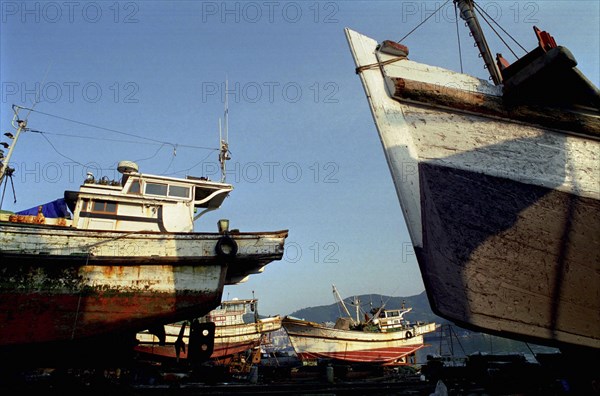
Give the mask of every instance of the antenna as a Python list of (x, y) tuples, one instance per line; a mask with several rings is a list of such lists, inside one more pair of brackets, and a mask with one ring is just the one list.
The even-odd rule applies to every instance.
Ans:
[(22, 132), (27, 130), (27, 120), (23, 120), (19, 119), (18, 112), (22, 108), (16, 105), (12, 106), (14, 112), (13, 119), (11, 122), (12, 126), (16, 129), (15, 136), (8, 132), (3, 135), (7, 136), (11, 140), (13, 144), (7, 145), (9, 150), (5, 157), (2, 151), (0, 166), (0, 186), (4, 180), (4, 176), (11, 176), (14, 170), (14, 169), (9, 167), (9, 162), (19, 137)]
[(12, 107), (14, 114), (11, 123), (16, 130), (15, 135), (12, 135), (9, 131), (4, 134), (8, 139), (12, 141), (10, 145), (4, 141), (1, 145), (9, 150), (6, 156), (4, 156), (4, 152), (0, 149), (0, 186), (6, 182), (0, 200), (0, 210), (3, 203), (5, 192), (8, 182), (4, 177), (9, 177), (12, 188), (14, 200), (14, 204), (17, 202), (13, 179), (12, 178), (15, 169), (9, 166), (10, 160), (15, 147), (21, 133), (28, 130), (27, 125), (27, 120), (20, 120), (18, 114), (21, 107), (14, 105)]
[(224, 110), (224, 119), (225, 139), (227, 143), (228, 141), (228, 80), (226, 76), (225, 87)]
[(226, 178), (226, 161), (231, 159), (229, 154), (228, 143), (228, 82), (226, 77), (225, 86), (224, 113), (224, 129), (225, 139), (223, 139), (221, 128), (221, 119), (219, 119), (219, 133), (220, 145), (219, 160), (221, 168), (221, 182), (225, 182)]

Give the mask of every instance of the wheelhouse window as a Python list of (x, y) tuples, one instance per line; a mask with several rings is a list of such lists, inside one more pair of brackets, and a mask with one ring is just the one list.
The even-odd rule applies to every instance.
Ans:
[(167, 196), (168, 185), (166, 184), (152, 183), (147, 182), (145, 185), (145, 194), (153, 195), (166, 196)]
[(188, 198), (189, 196), (190, 188), (188, 187), (184, 187), (180, 186), (170, 185), (168, 195), (172, 197)]
[(140, 182), (139, 180), (133, 180), (131, 184), (128, 191), (128, 194), (139, 194), (141, 193), (141, 189)]
[(92, 201), (92, 212), (107, 213), (116, 213), (117, 211), (117, 206), (116, 202), (104, 201)]
[(146, 182), (144, 192), (149, 195), (166, 196), (170, 197), (183, 198), (189, 198), (190, 194), (190, 187), (164, 184), (150, 182)]

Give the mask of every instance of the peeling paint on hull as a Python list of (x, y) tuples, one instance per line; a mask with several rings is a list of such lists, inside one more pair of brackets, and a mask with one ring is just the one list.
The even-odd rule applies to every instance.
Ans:
[(139, 233), (79, 230), (57, 227), (28, 225), (0, 222), (0, 348), (87, 339), (117, 332), (134, 334), (155, 324), (165, 324), (205, 315), (220, 304), (224, 285), (238, 283), (251, 274), (261, 272), (268, 263), (281, 259), (287, 231), (231, 234), (239, 247), (236, 256), (224, 256), (217, 253), (214, 246), (222, 235), (205, 233)]
[[(10, 290), (4, 284), (0, 293), (0, 329), (1, 345), (21, 344), (85, 338), (115, 331), (133, 331), (145, 328), (155, 322), (204, 314), (220, 303), (226, 266), (217, 264), (200, 267), (182, 267), (162, 266), (142, 267), (136, 266), (115, 268), (119, 274), (118, 279), (121, 284), (130, 283), (130, 287), (117, 287), (86, 277), (85, 273), (101, 272), (109, 267), (84, 266), (61, 271), (51, 270), (41, 267), (20, 268), (23, 278), (14, 277), (14, 272), (8, 276), (4, 263), (0, 268), (3, 280), (8, 278), (19, 285), (29, 285)], [(198, 285), (194, 288), (177, 286), (178, 278), (190, 285)]]

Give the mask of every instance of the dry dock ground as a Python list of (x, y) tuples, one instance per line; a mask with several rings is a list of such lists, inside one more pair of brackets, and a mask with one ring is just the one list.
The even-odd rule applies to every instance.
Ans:
[(474, 377), (465, 373), (455, 372), (442, 378), (432, 378), (428, 379), (419, 372), (398, 370), (350, 370), (346, 367), (336, 367), (333, 371), (324, 367), (266, 369), (260, 374), (260, 368), (249, 375), (225, 376), (222, 371), (205, 369), (195, 372), (168, 372), (153, 368), (131, 370), (109, 369), (85, 370), (45, 369), (11, 372), (4, 370), (0, 376), (0, 395), (32, 394), (39, 395), (59, 395), (74, 394), (90, 396), (159, 396), (234, 395), (369, 395), (379, 396), (390, 395), (436, 396), (457, 395), (530, 396), (573, 395), (600, 395), (599, 389), (591, 382), (578, 387), (561, 378), (552, 378), (526, 373), (511, 377), (497, 372), (484, 376)]

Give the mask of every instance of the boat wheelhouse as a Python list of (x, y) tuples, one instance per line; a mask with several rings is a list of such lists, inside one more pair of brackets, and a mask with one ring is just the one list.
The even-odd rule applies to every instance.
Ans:
[(127, 161), (121, 161), (117, 170), (123, 174), (122, 181), (109, 181), (106, 177), (96, 181), (91, 173), (77, 192), (65, 191), (65, 201), (73, 215), (72, 225), (79, 229), (135, 231), (176, 232), (193, 232), (194, 222), (207, 212), (219, 208), (224, 200), (233, 189), (231, 185), (197, 177), (177, 178), (139, 173), (137, 164)]
[(375, 317), (373, 321), (379, 328), (381, 332), (389, 332), (393, 331), (402, 330), (410, 327), (410, 322), (405, 319), (404, 315), (412, 310), (412, 308), (405, 308), (404, 306), (400, 309), (383, 309), (379, 310), (375, 313)]

